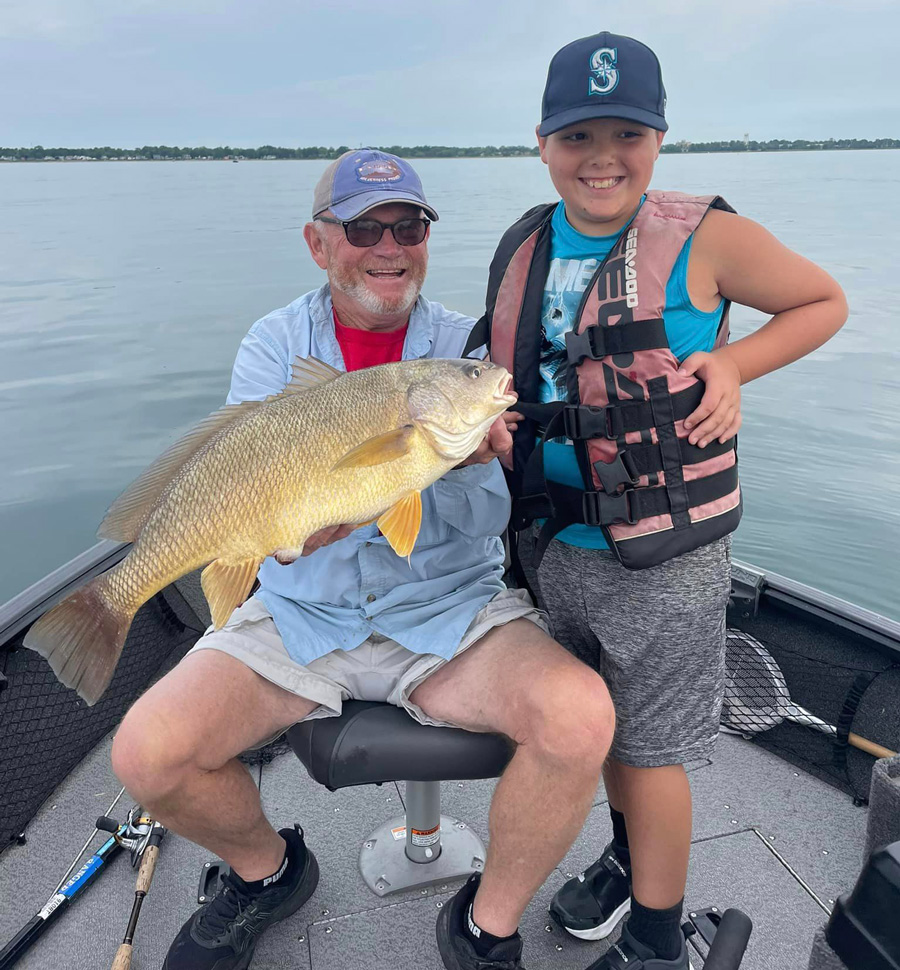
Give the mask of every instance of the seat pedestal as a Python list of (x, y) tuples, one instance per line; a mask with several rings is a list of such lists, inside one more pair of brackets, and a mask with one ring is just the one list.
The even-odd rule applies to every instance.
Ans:
[(378, 896), (463, 878), (484, 868), (486, 855), (483, 842), (465, 822), (440, 813), (440, 781), (499, 777), (516, 748), (505, 736), (418, 724), (402, 709), (380, 702), (346, 701), (340, 717), (314, 719), (297, 724), (288, 731), (289, 742), (313, 779), (333, 790), (351, 786), (405, 780), (405, 817), (396, 817), (378, 827), (361, 845), (359, 863), (362, 877), (371, 890)]
[[(399, 816), (381, 825), (364, 842), (360, 850), (359, 864), (362, 877), (372, 891), (380, 896), (414, 888), (419, 888), (468, 876), (473, 872), (484, 870), (485, 848), (479, 836), (464, 823), (450, 816), (440, 815), (440, 828), (429, 837), (438, 839), (425, 847), (411, 845), (415, 832), (428, 831), (417, 828), (408, 817)], [(424, 857), (421, 862), (413, 861), (408, 852), (422, 850)]]

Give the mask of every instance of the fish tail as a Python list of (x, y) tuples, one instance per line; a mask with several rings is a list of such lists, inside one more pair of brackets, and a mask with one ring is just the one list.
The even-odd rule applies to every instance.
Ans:
[(103, 574), (72, 594), (38, 620), (24, 637), (24, 645), (46, 658), (61, 683), (75, 690), (92, 707), (108, 686), (120, 656), (135, 612), (117, 604), (112, 592), (109, 574)]

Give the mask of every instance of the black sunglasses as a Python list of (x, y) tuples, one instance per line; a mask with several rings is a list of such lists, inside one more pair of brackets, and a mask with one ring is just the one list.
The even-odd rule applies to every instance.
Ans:
[(407, 218), (388, 224), (369, 218), (360, 218), (347, 221), (343, 221), (324, 216), (317, 216), (314, 220), (343, 226), (347, 241), (353, 246), (359, 248), (370, 248), (379, 243), (386, 229), (390, 229), (394, 239), (400, 246), (409, 247), (421, 244), (424, 240), (431, 221), (426, 217)]

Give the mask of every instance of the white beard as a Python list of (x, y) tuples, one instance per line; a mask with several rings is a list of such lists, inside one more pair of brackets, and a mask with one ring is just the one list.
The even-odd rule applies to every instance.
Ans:
[(424, 281), (424, 273), (417, 274), (412, 270), (407, 270), (408, 282), (403, 292), (395, 298), (382, 297), (372, 292), (363, 281), (356, 279), (351, 280), (334, 272), (329, 267), (328, 276), (330, 285), (358, 303), (368, 312), (378, 315), (399, 314), (411, 308), (417, 299)]

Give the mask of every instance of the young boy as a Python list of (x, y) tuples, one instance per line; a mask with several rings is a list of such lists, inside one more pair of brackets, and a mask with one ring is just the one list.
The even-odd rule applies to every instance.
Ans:
[[(550, 618), (555, 637), (605, 677), (617, 709), (617, 730), (604, 774), (615, 836), (597, 861), (557, 891), (549, 907), (555, 919), (574, 936), (593, 941), (607, 937), (630, 908), (620, 939), (590, 970), (685, 970), (690, 963), (680, 927), (691, 837), (691, 795), (683, 763), (710, 756), (717, 734), (724, 679), (725, 609), (730, 590), (730, 538), (742, 511), (734, 440), (740, 424), (740, 386), (813, 351), (837, 331), (848, 315), (843, 293), (832, 277), (716, 198), (647, 191), (665, 132), (665, 94), (658, 61), (650, 48), (630, 38), (604, 32), (566, 45), (551, 60), (537, 135), (541, 156), (563, 201), (531, 210), (506, 232), (492, 261), (486, 312), (469, 343), (488, 342), (492, 359), (512, 370), (521, 414), (509, 471), (519, 563)], [(731, 300), (773, 315), (757, 332), (727, 345), (727, 308)]]

